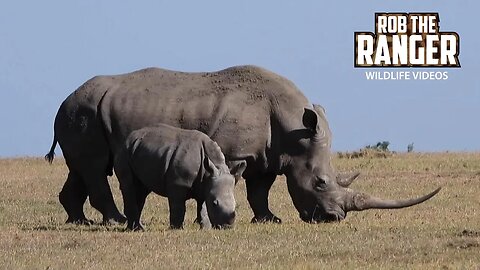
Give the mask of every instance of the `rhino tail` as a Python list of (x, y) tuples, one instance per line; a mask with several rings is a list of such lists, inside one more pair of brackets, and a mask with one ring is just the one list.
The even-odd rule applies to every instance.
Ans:
[(49, 152), (45, 155), (45, 160), (49, 162), (51, 164), (53, 161), (55, 154), (55, 152), (54, 151), (58, 141), (57, 140), (56, 136), (55, 135), (53, 140), (52, 145)]

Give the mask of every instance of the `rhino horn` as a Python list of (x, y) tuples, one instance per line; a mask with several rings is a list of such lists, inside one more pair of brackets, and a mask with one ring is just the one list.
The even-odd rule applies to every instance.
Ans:
[(337, 177), (337, 181), (338, 185), (342, 186), (343, 187), (347, 187), (351, 185), (352, 183), (360, 174), (361, 173), (357, 172), (351, 175), (338, 175)]
[(419, 204), (431, 198), (437, 194), (441, 189), (440, 187), (428, 194), (417, 198), (401, 200), (394, 200), (382, 199), (375, 197), (369, 195), (364, 193), (352, 191), (353, 190), (348, 189), (349, 196), (347, 196), (346, 211), (361, 211), (369, 209), (394, 209), (408, 207)]

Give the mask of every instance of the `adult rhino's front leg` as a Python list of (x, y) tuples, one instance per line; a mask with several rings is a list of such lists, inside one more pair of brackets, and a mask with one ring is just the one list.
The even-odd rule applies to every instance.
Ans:
[(250, 205), (254, 213), (254, 216), (251, 221), (253, 223), (262, 223), (266, 222), (281, 223), (281, 219), (274, 215), (269, 209), (268, 203), (268, 199), (269, 191), (276, 177), (273, 173), (268, 175), (263, 175), (260, 177), (248, 177), (246, 180), (247, 194), (247, 198)]
[(208, 216), (208, 210), (207, 212), (206, 202), (197, 200), (197, 218), (195, 222), (200, 224), (200, 225), (202, 229), (211, 229), (212, 227), (212, 225)]
[[(203, 229), (203, 224), (205, 224), (205, 217), (209, 218), (208, 217), (208, 213), (206, 208), (206, 204), (200, 200), (196, 200), (197, 204), (196, 217), (194, 221), (195, 224), (199, 224)], [(209, 224), (209, 220), (208, 218), (208, 222)]]

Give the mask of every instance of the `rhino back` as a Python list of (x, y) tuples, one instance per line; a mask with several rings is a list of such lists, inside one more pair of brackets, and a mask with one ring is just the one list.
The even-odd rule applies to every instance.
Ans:
[(151, 68), (114, 77), (118, 85), (107, 92), (101, 106), (101, 112), (111, 147), (114, 152), (132, 130), (159, 123), (164, 123), (186, 129), (194, 129), (203, 132), (219, 144), (228, 160), (246, 159), (257, 162), (264, 167), (268, 166), (267, 157), (272, 141), (272, 122), (276, 121), (288, 129), (301, 128), (301, 121), (291, 119), (301, 119), (304, 107), (309, 106), (306, 98), (290, 81), (264, 69), (252, 66), (241, 66), (226, 69), (218, 72), (202, 73), (187, 73)]
[(126, 144), (129, 157), (129, 162), (135, 176), (150, 189), (156, 193), (163, 196), (168, 196), (168, 187), (171, 185), (181, 186), (190, 189), (199, 177), (199, 173), (202, 163), (202, 138), (192, 131), (183, 130), (165, 125), (158, 125), (155, 127), (149, 127), (137, 130), (133, 132), (128, 136)]

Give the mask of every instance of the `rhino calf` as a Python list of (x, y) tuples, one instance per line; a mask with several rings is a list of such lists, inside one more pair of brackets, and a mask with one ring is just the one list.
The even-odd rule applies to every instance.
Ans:
[(124, 202), (124, 210), (128, 220), (127, 229), (136, 230), (144, 229), (139, 219), (147, 196), (152, 191), (157, 194), (168, 198), (171, 228), (182, 228), (185, 214), (185, 203), (187, 199), (193, 198), (197, 201), (199, 221), (202, 227), (227, 228), (232, 226), (235, 218), (235, 200), (234, 196), (235, 176), (240, 177), (246, 167), (246, 161), (239, 161), (230, 171), (226, 164), (224, 156), (219, 146), (206, 135), (198, 131), (182, 129), (162, 124), (152, 127), (147, 127), (133, 131), (127, 138), (124, 146), (115, 159), (115, 171), (119, 180)]

